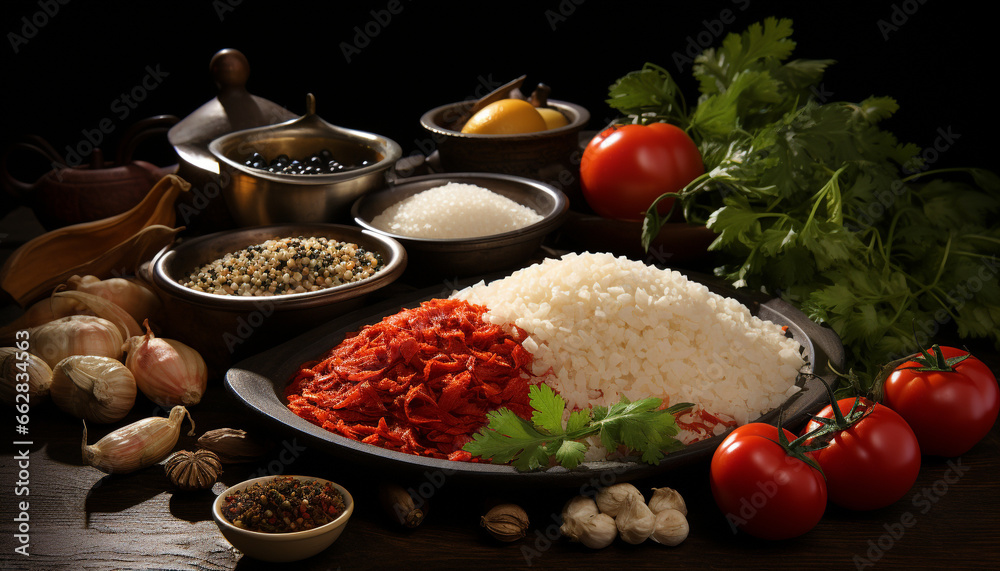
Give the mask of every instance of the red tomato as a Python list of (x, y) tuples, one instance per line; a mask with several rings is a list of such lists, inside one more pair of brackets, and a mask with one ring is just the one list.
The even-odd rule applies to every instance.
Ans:
[[(827, 503), (827, 488), (822, 474), (805, 462), (789, 454), (778, 442), (778, 428), (764, 423), (750, 423), (737, 428), (722, 442), (713, 455), (710, 468), (710, 485), (715, 500), (731, 525), (759, 538), (776, 540), (796, 537), (812, 529), (821, 519)], [(784, 429), (785, 437), (794, 441), (795, 435)]]
[[(873, 510), (893, 504), (900, 499), (911, 489), (917, 478), (921, 463), (921, 452), (914, 432), (900, 415), (887, 407), (862, 398), (855, 413), (864, 415), (848, 428), (835, 432), (826, 447), (809, 453), (821, 467), (826, 479), (829, 500), (836, 505), (855, 510)], [(854, 398), (838, 399), (838, 406), (843, 415), (847, 416), (855, 402)], [(827, 418), (834, 418), (833, 406), (827, 405), (817, 416)], [(822, 425), (813, 419), (803, 430), (803, 434), (814, 431)]]
[[(587, 204), (599, 215), (606, 218), (633, 221), (642, 220), (646, 211), (659, 196), (665, 193), (678, 191), (704, 172), (703, 161), (697, 146), (682, 129), (667, 123), (653, 123), (648, 125), (634, 124), (609, 127), (590, 141), (583, 154), (581, 164), (581, 189)], [(660, 201), (660, 213), (665, 214), (673, 203), (673, 198)]]
[[(916, 435), (923, 454), (950, 457), (954, 457), (965, 453), (990, 432), (1000, 412), (1000, 388), (994, 375), (984, 363), (972, 355), (950, 367), (951, 371), (929, 370), (918, 360), (910, 360), (897, 367), (885, 381), (883, 403), (900, 414), (911, 427)], [(966, 355), (967, 351), (951, 347), (940, 347), (943, 357), (949, 360)]]

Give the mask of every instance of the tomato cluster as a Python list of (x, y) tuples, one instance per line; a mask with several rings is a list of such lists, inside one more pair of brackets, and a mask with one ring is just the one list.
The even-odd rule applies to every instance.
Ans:
[(717, 504), (732, 527), (762, 539), (787, 539), (806, 533), (820, 521), (828, 502), (851, 510), (872, 510), (889, 506), (904, 497), (918, 478), (922, 455), (957, 456), (968, 451), (991, 430), (1000, 412), (1000, 388), (990, 368), (964, 350), (934, 346), (932, 354), (924, 351), (898, 366), (884, 382), (884, 398), (881, 404), (862, 397), (836, 399), (829, 387), (831, 402), (806, 425), (799, 436), (765, 423), (752, 423), (737, 428), (715, 449), (710, 468), (710, 486)]

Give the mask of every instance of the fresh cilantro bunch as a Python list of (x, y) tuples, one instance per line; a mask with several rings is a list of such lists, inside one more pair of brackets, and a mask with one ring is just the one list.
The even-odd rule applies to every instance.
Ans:
[[(902, 143), (879, 124), (899, 110), (895, 100), (874, 96), (861, 102), (823, 101), (816, 88), (831, 60), (790, 59), (795, 47), (791, 20), (771, 18), (725, 38), (720, 47), (706, 50), (695, 59), (693, 70), (700, 94), (696, 105), (689, 109), (675, 80), (661, 67), (650, 64), (619, 79), (610, 89), (608, 104), (637, 122), (668, 121), (683, 127), (700, 148), (707, 172), (674, 195), (689, 221), (704, 223), (718, 234), (710, 249), (719, 252), (722, 263), (715, 271), (735, 285), (783, 297), (804, 311), (812, 320), (832, 326), (846, 346), (849, 367), (872, 375), (881, 364), (914, 352), (942, 329), (953, 329), (961, 337), (986, 337), (1000, 345), (1000, 225), (1000, 179), (983, 169), (927, 169), (916, 145)], [(666, 221), (652, 204), (645, 217), (642, 240), (646, 248)]]
[(552, 458), (563, 467), (571, 470), (583, 462), (587, 447), (583, 439), (599, 434), (603, 447), (612, 452), (621, 445), (640, 454), (643, 461), (656, 465), (663, 457), (666, 451), (681, 448), (681, 443), (673, 438), (678, 432), (673, 414), (692, 406), (684, 403), (660, 411), (662, 401), (654, 397), (631, 402), (624, 397), (616, 405), (572, 411), (564, 424), (563, 418), (566, 406), (565, 400), (544, 383), (529, 387), (529, 401), (534, 410), (530, 423), (506, 408), (488, 412), (488, 425), (475, 435), (462, 449), (473, 455), (500, 464), (511, 463), (519, 471), (529, 471), (548, 467)]

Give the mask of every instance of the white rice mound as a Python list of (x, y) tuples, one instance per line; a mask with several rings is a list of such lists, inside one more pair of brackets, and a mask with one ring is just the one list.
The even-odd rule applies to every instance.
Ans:
[(517, 230), (539, 221), (544, 218), (533, 210), (491, 190), (476, 185), (461, 183), (447, 183), (417, 193), (388, 207), (371, 221), (372, 226), (384, 231), (410, 237), (443, 239), (481, 237)]
[(489, 308), (485, 318), (496, 324), (513, 324), (530, 334), (522, 345), (534, 355), (533, 373), (562, 395), (570, 408), (615, 404), (623, 393), (630, 401), (656, 396), (666, 403), (690, 402), (716, 415), (726, 415), (741, 425), (776, 407), (799, 389), (793, 384), (804, 363), (800, 343), (786, 336), (780, 326), (751, 315), (749, 309), (732, 298), (723, 297), (676, 271), (661, 269), (622, 257), (599, 253), (568, 254), (558, 259), (550, 258), (486, 285), (483, 281), (451, 295)]

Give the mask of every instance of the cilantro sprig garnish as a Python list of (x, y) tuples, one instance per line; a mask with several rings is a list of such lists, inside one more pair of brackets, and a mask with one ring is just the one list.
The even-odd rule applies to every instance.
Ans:
[(694, 405), (682, 403), (661, 410), (662, 400), (657, 398), (648, 398), (632, 402), (623, 396), (619, 402), (608, 407), (599, 406), (570, 412), (567, 421), (563, 421), (566, 405), (566, 401), (546, 384), (531, 385), (529, 392), (529, 402), (534, 410), (530, 422), (505, 408), (487, 413), (488, 423), (463, 448), (466, 452), (498, 464), (511, 464), (519, 471), (529, 471), (549, 467), (553, 458), (560, 465), (571, 470), (583, 462), (588, 445), (582, 440), (598, 434), (603, 446), (613, 452), (621, 445), (640, 454), (643, 461), (654, 465), (664, 457), (665, 453), (684, 446), (673, 437), (679, 432), (673, 415)]
[[(834, 88), (821, 82), (831, 59), (793, 59), (792, 20), (769, 18), (733, 35), (695, 57), (690, 68), (698, 90), (697, 105), (687, 107), (679, 84), (664, 67), (650, 64), (621, 78), (610, 87), (608, 104), (626, 116), (621, 122), (667, 121), (684, 128), (700, 148), (706, 173), (673, 195), (689, 222), (705, 224), (718, 235), (709, 249), (717, 253), (715, 273), (734, 285), (784, 298), (813, 320), (831, 327), (845, 344), (848, 368), (860, 371), (862, 380), (876, 378), (877, 365), (911, 353), (945, 327), (952, 328), (960, 338), (989, 338), (1000, 347), (1000, 178), (988, 170), (973, 168), (933, 168), (919, 145), (901, 142), (882, 125), (900, 109), (891, 97), (872, 96), (859, 102), (834, 100)], [(641, 242), (647, 250), (669, 218), (659, 213), (654, 202), (646, 213)], [(950, 131), (938, 130), (943, 141), (949, 142)], [(868, 392), (867, 380), (853, 390)]]

